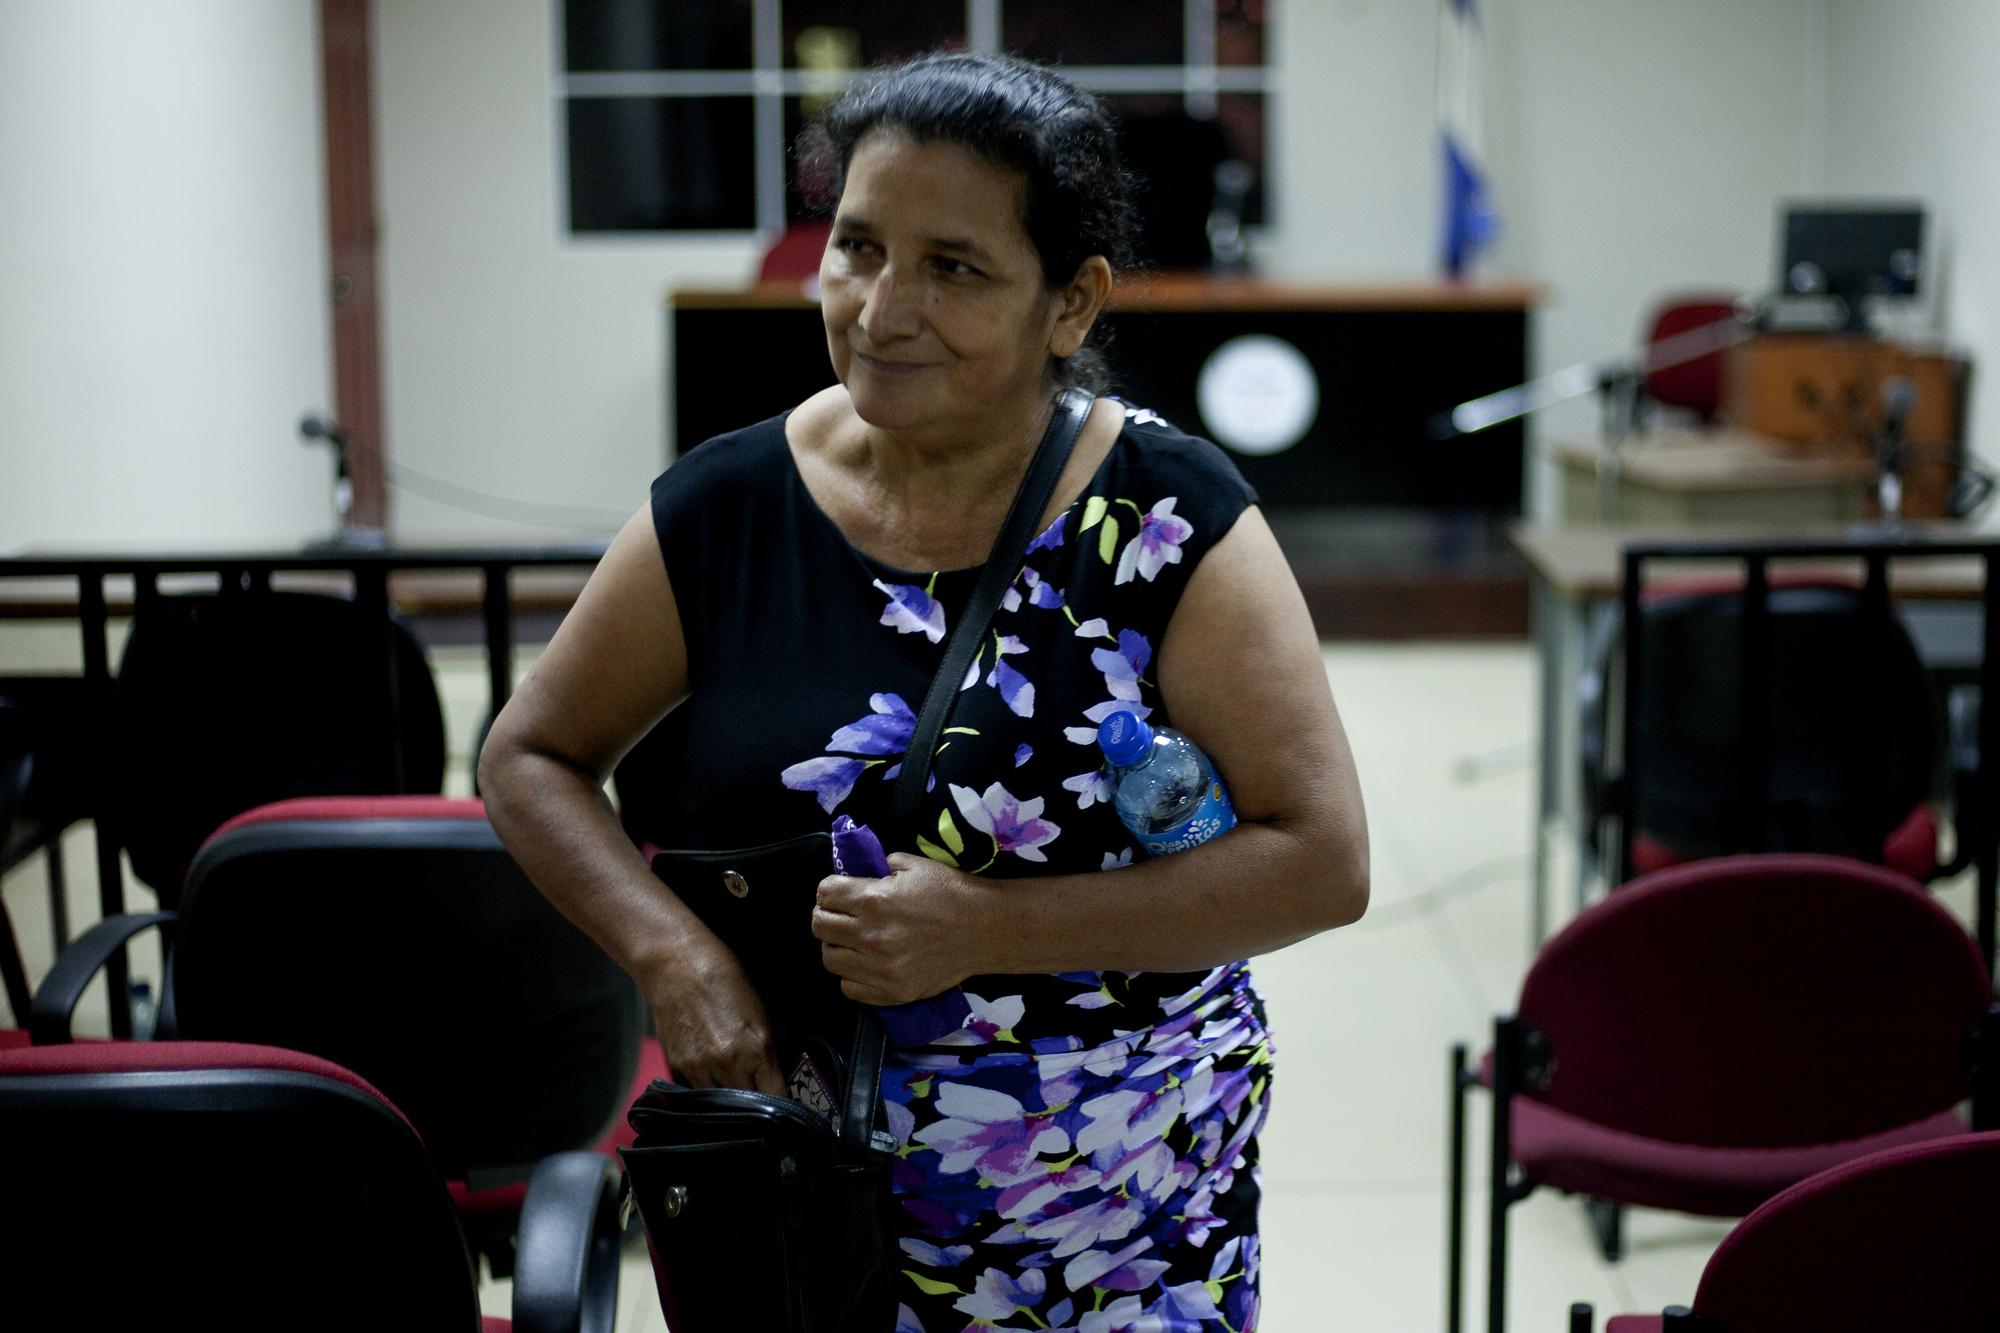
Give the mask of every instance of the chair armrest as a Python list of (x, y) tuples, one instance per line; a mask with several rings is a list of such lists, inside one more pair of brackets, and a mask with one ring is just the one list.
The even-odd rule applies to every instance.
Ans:
[(511, 1313), (517, 1333), (611, 1333), (616, 1311), (620, 1264), (619, 1197), (621, 1173), (615, 1160), (595, 1152), (578, 1150), (551, 1156), (539, 1162), (530, 1179), (518, 1227)]
[(1936, 878), (1950, 878), (1973, 866), (1984, 834), (1979, 790), (1980, 748), (1979, 743), (1980, 705), (1976, 692), (1968, 688), (1953, 689), (1947, 698), (1946, 745), (1947, 778), (1950, 784), (1950, 817), (1954, 832), (1954, 853), (1951, 862), (1938, 870)]
[(1994, 1003), (1966, 1033), (1962, 1045), (1962, 1063), (1966, 1079), (1972, 1091), (1972, 1128), (1975, 1133), (2000, 1129), (2000, 1003)]
[(64, 1044), (70, 1041), (73, 1012), (87, 986), (113, 955), (142, 930), (159, 925), (165, 938), (163, 947), (170, 950), (177, 913), (117, 914), (94, 925), (64, 949), (34, 995), (29, 1020), (30, 1040), (35, 1045)]

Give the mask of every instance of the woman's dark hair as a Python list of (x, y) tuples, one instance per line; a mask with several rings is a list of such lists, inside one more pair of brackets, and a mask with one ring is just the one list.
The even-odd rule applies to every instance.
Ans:
[[(802, 178), (815, 202), (829, 209), (838, 200), (855, 146), (873, 130), (896, 130), (918, 142), (951, 143), (1022, 174), (1026, 181), (1023, 226), (1041, 261), (1045, 284), (1052, 290), (1070, 282), (1086, 258), (1101, 254), (1116, 272), (1132, 263), (1134, 220), (1131, 179), (1119, 163), (1114, 126), (1100, 102), (1046, 67), (1014, 57), (950, 52), (930, 54), (865, 74), (802, 133), (796, 149)], [(1100, 391), (1109, 379), (1102, 351), (1107, 332), (1100, 322), (1078, 352), (1053, 368), (1062, 385)]]

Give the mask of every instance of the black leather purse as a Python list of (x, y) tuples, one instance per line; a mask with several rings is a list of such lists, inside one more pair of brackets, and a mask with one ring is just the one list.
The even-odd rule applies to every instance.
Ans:
[[(887, 1041), (876, 1011), (846, 999), (823, 963), (809, 924), (818, 882), (833, 870), (831, 836), (817, 833), (766, 846), (732, 851), (662, 851), (651, 868), (738, 957), (767, 1008), (792, 1098), (728, 1089), (689, 1089), (656, 1079), (628, 1113), (638, 1141), (622, 1152), (632, 1197), (645, 1227), (664, 1314), (673, 1333), (714, 1333), (750, 1329), (775, 1333), (887, 1333), (895, 1325), (898, 1258), (889, 1179), (896, 1143), (882, 1127), (880, 1076)], [(1065, 390), (925, 698), (893, 799), (896, 831), (910, 826), (961, 681), (1018, 569), (1093, 403), (1090, 394)]]

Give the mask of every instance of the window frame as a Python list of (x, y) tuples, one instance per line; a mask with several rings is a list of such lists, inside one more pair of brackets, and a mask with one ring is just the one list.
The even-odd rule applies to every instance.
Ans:
[[(784, 132), (785, 101), (790, 97), (839, 93), (854, 76), (784, 68), (782, 0), (751, 0), (753, 68), (742, 70), (666, 70), (571, 73), (566, 68), (565, 0), (549, 0), (549, 118), (547, 123), (554, 232), (559, 248), (579, 250), (653, 248), (687, 242), (773, 241), (785, 231), (789, 145)], [(571, 226), (567, 107), (571, 99), (597, 97), (698, 97), (752, 98), (756, 227), (751, 228), (576, 231)], [(1258, 164), (1265, 221), (1244, 227), (1245, 238), (1254, 245), (1267, 237), (1277, 212), (1278, 188), (1269, 167), (1277, 155), (1277, 115), (1283, 95), (1270, 49), (1282, 0), (1267, 0), (1265, 64), (1253, 66), (1217, 66), (1215, 0), (1183, 0), (1183, 61), (1176, 65), (1061, 66), (1064, 76), (1092, 94), (1181, 94), (1191, 115), (1213, 115), (1221, 94), (1256, 94), (1265, 98), (1264, 162)], [(1001, 0), (965, 0), (966, 49), (981, 54), (1001, 53)]]

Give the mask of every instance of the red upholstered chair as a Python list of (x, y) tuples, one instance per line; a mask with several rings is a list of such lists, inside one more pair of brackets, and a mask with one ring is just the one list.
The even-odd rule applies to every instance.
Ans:
[[(7, 1315), (15, 1328), (479, 1330), (482, 1326), (476, 1274), (450, 1198), (413, 1126), (371, 1084), (333, 1063), (294, 1052), (244, 1044), (106, 1043), (0, 1050), (0, 1178), (7, 1182), (0, 1223)], [(526, 1330), (612, 1330), (618, 1283), (617, 1174), (597, 1154), (575, 1153), (544, 1160), (528, 1186), (513, 1293), (514, 1325)], [(505, 1319), (485, 1319), (487, 1333), (509, 1328)]]
[[(1727, 354), (1719, 347), (1714, 351), (1646, 372), (1640, 381), (1645, 399), (1652, 403), (1685, 409), (1693, 413), (1703, 427), (1715, 425), (1727, 402)], [(1691, 338), (1721, 322), (1733, 320), (1737, 313), (1736, 299), (1732, 294), (1678, 294), (1664, 299), (1651, 315), (1644, 338), (1650, 357), (1665, 360), (1677, 355), (1672, 340), (1687, 336)]]
[[(1691, 1307), (1671, 1307), (1659, 1316), (1629, 1315), (1611, 1318), (1605, 1333), (1881, 1333), (1885, 1330), (1922, 1330), (1926, 1333), (1987, 1333), (2000, 1327), (2000, 1284), (1993, 1279), (1993, 1264), (2000, 1251), (2000, 1134), (1984, 1133), (1889, 1149), (1823, 1171), (1779, 1193), (1751, 1213), (1716, 1249), (1702, 1275)], [(1591, 1333), (1589, 1307), (1573, 1307), (1572, 1333)]]
[(761, 261), (759, 281), (806, 281), (816, 279), (832, 226), (829, 220), (810, 220), (791, 224), (772, 245)]
[(1878, 1150), (1965, 1132), (1956, 1104), (1973, 1095), (1976, 1129), (1994, 1121), (2000, 1035), (1988, 972), (1966, 930), (1917, 885), (1887, 870), (1822, 855), (1769, 855), (1726, 858), (1656, 872), (1590, 906), (1544, 946), (1528, 970), (1514, 1015), (1496, 1020), (1494, 1049), (1477, 1075), (1468, 1069), (1463, 1045), (1453, 1050), (1448, 1326), (1457, 1329), (1462, 1285), (1463, 1140), (1466, 1094), (1478, 1082), (1492, 1089), (1488, 1313), (1490, 1333), (1504, 1328), (1508, 1208), (1542, 1184), (1614, 1206), (1646, 1206), (1716, 1217), (1740, 1216), (1806, 1176)]
[(136, 931), (154, 925), (170, 927), (160, 1019), (161, 1036), (256, 1043), (309, 1052), (354, 1070), (391, 1097), (421, 1132), (478, 1247), (505, 1273), (508, 1241), (534, 1163), (555, 1152), (592, 1146), (608, 1158), (633, 1139), (623, 1113), (648, 1082), (667, 1073), (657, 1043), (644, 1037), (643, 1005), (631, 979), (536, 890), (498, 841), (479, 802), (427, 796), (290, 800), (248, 812), (220, 828), (196, 857), (179, 913), (117, 916), (84, 934), (59, 960), (37, 995), (32, 1030), (39, 1043), (65, 1040), (75, 999), (109, 954)]

